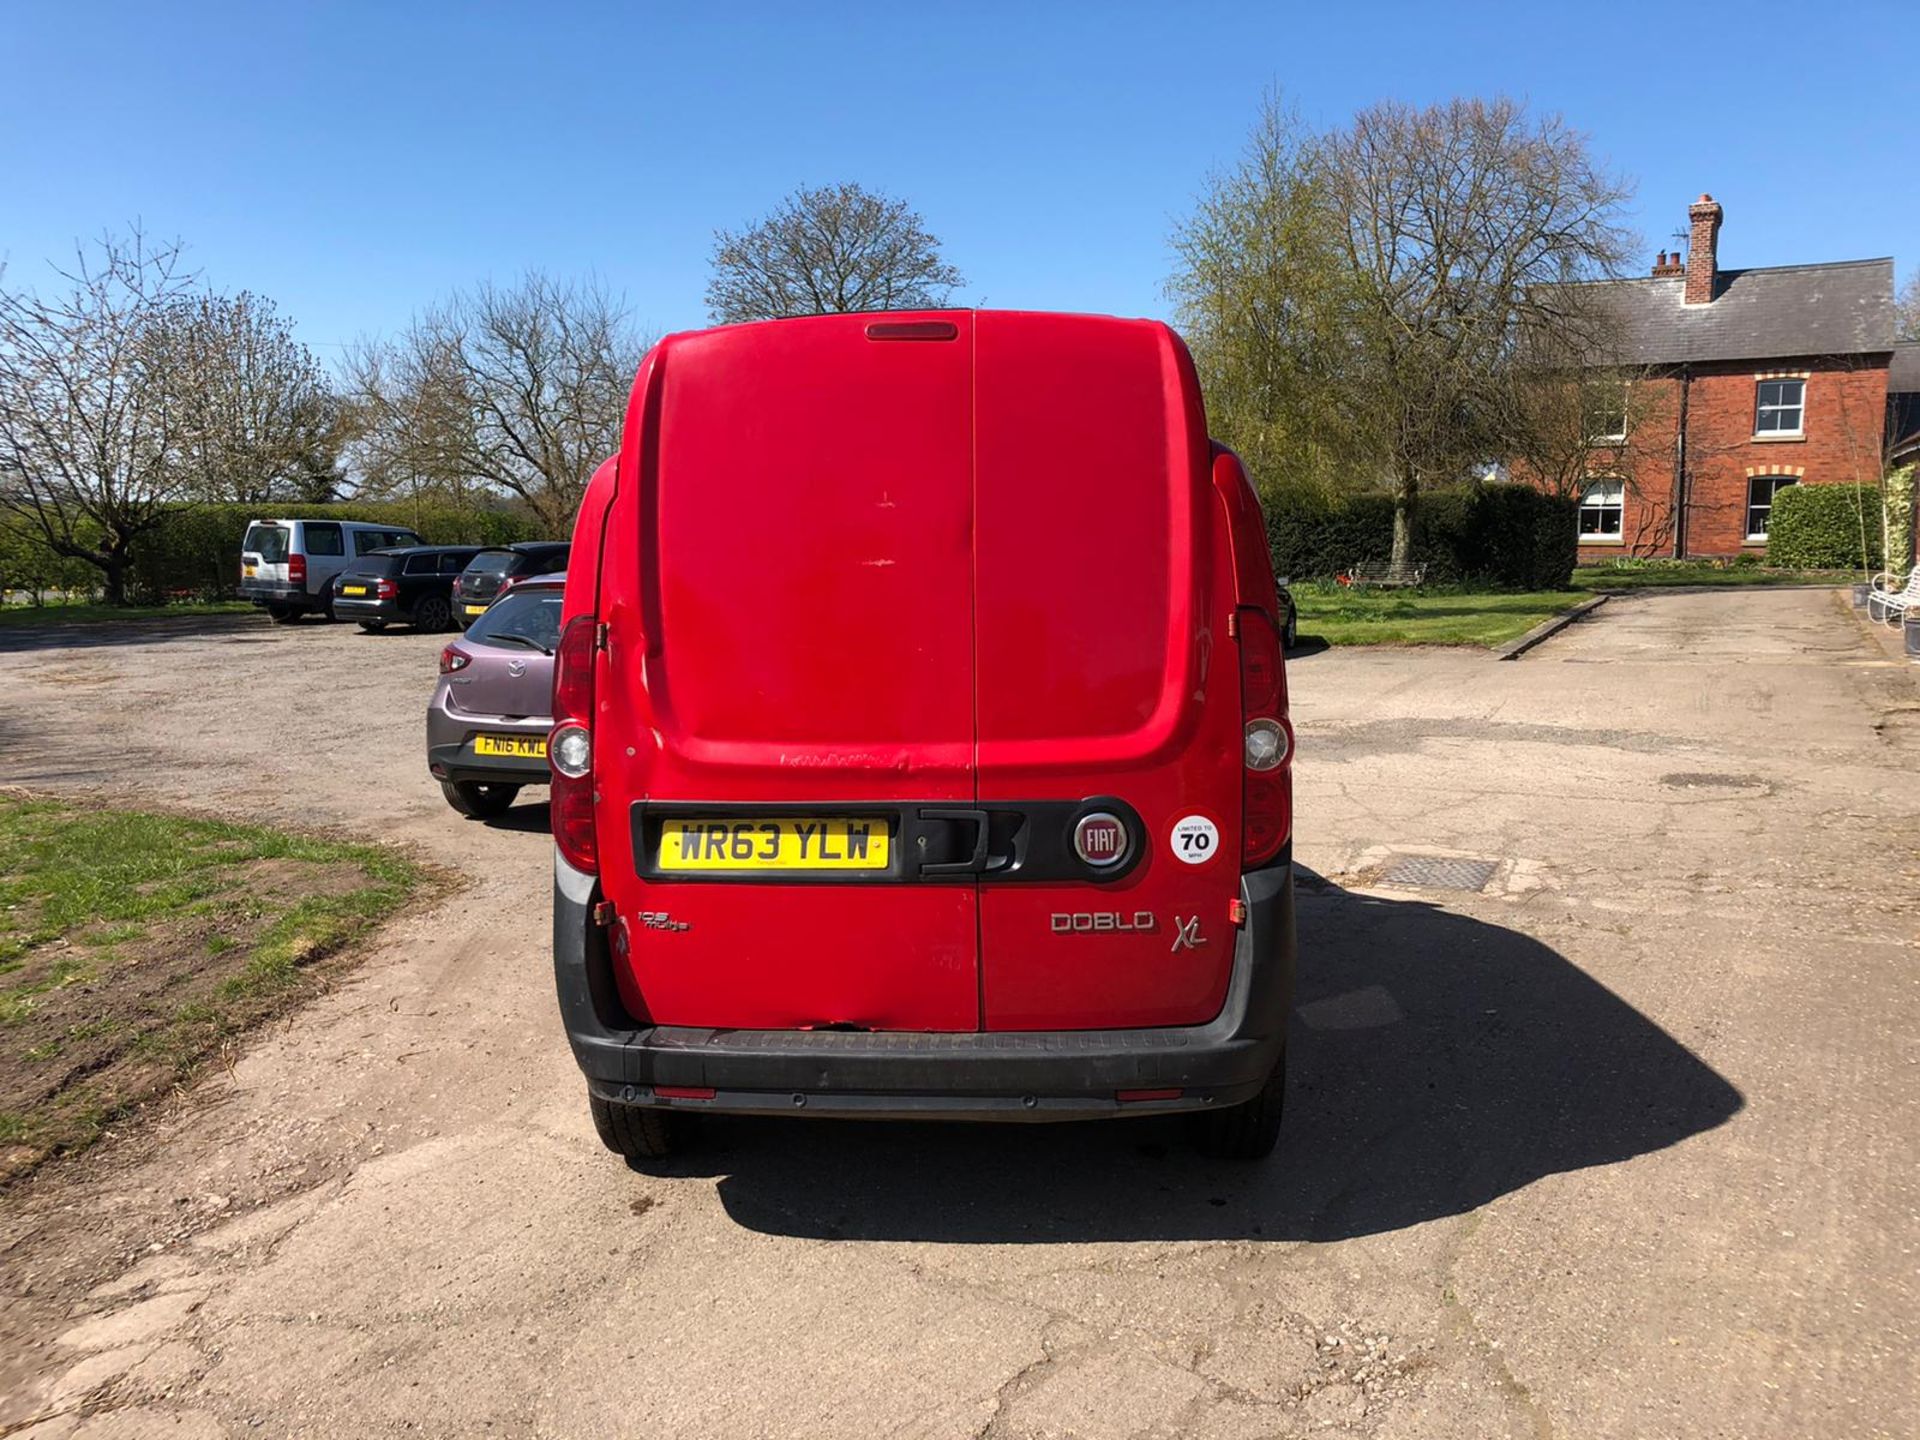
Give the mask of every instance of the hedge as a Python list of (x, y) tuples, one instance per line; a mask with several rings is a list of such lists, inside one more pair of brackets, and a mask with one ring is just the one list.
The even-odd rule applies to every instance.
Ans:
[(249, 520), (261, 518), (345, 520), (392, 524), (412, 529), (428, 544), (500, 544), (543, 537), (536, 522), (522, 511), (396, 501), (392, 502), (350, 502), (321, 505), (220, 503), (197, 506), (170, 515), (159, 529), (136, 546), (133, 573), (136, 591), (155, 597), (189, 591), (202, 596), (224, 597), (233, 593), (238, 583), (241, 545)]
[[(488, 545), (542, 537), (538, 524), (523, 510), (456, 506), (441, 502), (388, 501), (305, 504), (279, 502), (201, 504), (176, 510), (134, 543), (129, 571), (129, 596), (152, 602), (187, 593), (203, 598), (229, 598), (235, 594), (239, 578), (240, 544), (250, 520), (265, 518), (349, 520), (391, 524), (411, 529), (429, 543)], [(87, 562), (54, 557), (37, 537), (17, 526), (0, 527), (0, 585), (15, 589), (98, 589), (102, 573)]]
[(1819, 569), (1878, 569), (1882, 563), (1882, 544), (1880, 490), (1877, 485), (1795, 484), (1777, 492), (1773, 498), (1767, 533), (1767, 564), (1777, 567)]
[[(1413, 562), (1424, 565), (1428, 583), (1467, 583), (1522, 590), (1566, 589), (1577, 559), (1577, 502), (1517, 484), (1498, 483), (1423, 493), (1415, 503), (1412, 542)], [(1331, 578), (1363, 562), (1385, 562), (1391, 555), (1394, 505), (1391, 495), (1370, 493), (1338, 499), (1284, 492), (1266, 499), (1268, 537), (1276, 574), (1299, 579)]]

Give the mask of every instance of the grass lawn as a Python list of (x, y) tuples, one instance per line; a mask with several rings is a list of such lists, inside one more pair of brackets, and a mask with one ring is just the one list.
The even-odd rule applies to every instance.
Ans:
[(237, 601), (191, 601), (152, 606), (114, 606), (86, 603), (53, 603), (40, 606), (24, 605), (0, 605), (0, 627), (30, 627), (103, 622), (133, 623), (190, 616), (246, 613), (257, 608), (249, 602)]
[(1590, 597), (1580, 592), (1461, 593), (1423, 590), (1354, 590), (1342, 587), (1313, 585), (1294, 588), (1300, 636), (1321, 638), (1333, 645), (1449, 645), (1494, 646), (1521, 635), (1544, 620)]
[(1586, 591), (1692, 586), (1838, 585), (1855, 583), (1866, 577), (1853, 571), (1770, 569), (1760, 566), (1720, 566), (1680, 562), (1628, 567), (1600, 565), (1575, 568), (1571, 584), (1575, 589)]
[(250, 1027), (320, 991), (341, 966), (325, 963), (434, 879), (407, 859), (386, 849), (291, 834), (262, 827), (0, 795), (0, 1183), (26, 1171), (50, 1154), (82, 1149), (118, 1118), (180, 1083), (211, 1058), (231, 1060), (235, 1039)]

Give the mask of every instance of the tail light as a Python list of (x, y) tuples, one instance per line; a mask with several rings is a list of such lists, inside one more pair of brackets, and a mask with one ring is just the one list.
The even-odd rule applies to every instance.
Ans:
[(439, 673), (444, 675), (461, 670), (471, 663), (471, 656), (452, 645), (448, 645), (441, 651), (439, 659)]
[(385, 600), (398, 598), (398, 583), (390, 579), (380, 579), (375, 581), (373, 591), (375, 598)]
[(1289, 838), (1291, 826), (1291, 765), (1294, 739), (1287, 715), (1287, 700), (1279, 633), (1271, 618), (1257, 607), (1238, 610), (1241, 671), (1244, 756), (1242, 866), (1251, 869), (1272, 860)]
[(294, 553), (288, 557), (288, 578), (292, 585), (304, 588), (307, 581), (307, 559), (304, 554)]
[(592, 741), (596, 623), (592, 616), (575, 616), (563, 630), (555, 655), (552, 713), (555, 725), (550, 733), (548, 751), (551, 772), (550, 807), (552, 830), (562, 857), (578, 871), (597, 873), (597, 845), (594, 827), (594, 785)]

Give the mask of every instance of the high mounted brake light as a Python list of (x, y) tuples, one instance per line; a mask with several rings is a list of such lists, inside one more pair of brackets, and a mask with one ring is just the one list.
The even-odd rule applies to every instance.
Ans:
[(551, 825), (560, 854), (573, 868), (589, 873), (597, 872), (597, 844), (594, 826), (594, 786), (592, 736), (595, 655), (597, 627), (593, 617), (582, 615), (569, 621), (561, 636), (555, 655), (552, 713), (555, 722), (549, 738)]

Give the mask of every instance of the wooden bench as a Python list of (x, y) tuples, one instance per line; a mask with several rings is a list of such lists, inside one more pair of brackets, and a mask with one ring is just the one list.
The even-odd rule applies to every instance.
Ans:
[(1356, 588), (1379, 588), (1416, 587), (1423, 583), (1426, 566), (1409, 563), (1396, 565), (1390, 562), (1368, 562), (1352, 565), (1347, 572), (1349, 586)]

